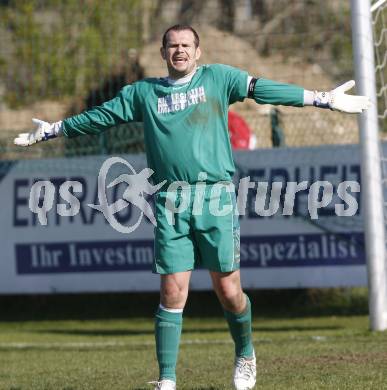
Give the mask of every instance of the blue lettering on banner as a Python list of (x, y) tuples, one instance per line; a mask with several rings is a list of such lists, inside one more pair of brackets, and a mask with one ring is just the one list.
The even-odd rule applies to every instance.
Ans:
[[(16, 268), (18, 274), (32, 274), (88, 272), (126, 271), (151, 270), (153, 259), (153, 240), (138, 240), (132, 241), (79, 242), (19, 244), (15, 244)], [(365, 264), (364, 241), (363, 233), (343, 233), (338, 235), (332, 234), (303, 234), (268, 236), (241, 236), (240, 254), (242, 267), (256, 267), (260, 268), (306, 266), (330, 266), (361, 265)]]
[(15, 244), (16, 264), (17, 274), (31, 274), (54, 273), (89, 272), (123, 271), (134, 270), (150, 270), (153, 260), (153, 240), (141, 240), (135, 241), (86, 242), (54, 243)]
[(277, 267), (310, 266), (363, 265), (365, 262), (364, 233), (341, 233), (339, 234), (305, 234), (289, 235), (267, 236), (245, 236), (241, 238), (241, 245), (240, 249), (241, 263), (244, 267)]
[(19, 207), (23, 207), (27, 209), (28, 211), (28, 199), (25, 195), (24, 197), (20, 195), (19, 190), (22, 186), (23, 189), (23, 187), (27, 188), (29, 185), (29, 181), (26, 179), (18, 179), (20, 180), (15, 180), (14, 185), (14, 197), (13, 220), (13, 225), (16, 226), (27, 226), (28, 224), (28, 219), (20, 217), (18, 213), (19, 209)]
[[(257, 219), (274, 218), (282, 213), (283, 209), (287, 182), (292, 181), (298, 183), (304, 181), (308, 181), (308, 187), (304, 190), (299, 191), (295, 194), (294, 211), (294, 215), (309, 217), (307, 200), (311, 185), (317, 181), (329, 181), (333, 185), (334, 195), (330, 204), (320, 210), (319, 215), (328, 217), (337, 218), (335, 211), (335, 205), (344, 203), (345, 202), (336, 195), (338, 183), (345, 181), (357, 181), (361, 186), (360, 166), (357, 164), (336, 164), (338, 165), (307, 166), (252, 168), (253, 169), (242, 168), (237, 166), (237, 170), (234, 183), (238, 186), (238, 182), (241, 178), (249, 176), (251, 182), (255, 183), (254, 188), (249, 189), (247, 197), (246, 214), (240, 218)], [(269, 185), (267, 190), (265, 207), (268, 204), (273, 182), (282, 182), (281, 195), (279, 205), (279, 211), (273, 216), (267, 217), (256, 214), (254, 206), (257, 193), (257, 183), (267, 181)], [(358, 206), (355, 216), (360, 215), (361, 196), (361, 192), (350, 193), (356, 199)]]

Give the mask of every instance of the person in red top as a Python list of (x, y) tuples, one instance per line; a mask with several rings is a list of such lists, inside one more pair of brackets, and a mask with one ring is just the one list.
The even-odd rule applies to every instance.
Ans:
[(256, 137), (242, 116), (232, 111), (228, 111), (228, 125), (230, 137), (231, 144), (233, 149), (254, 149), (256, 146)]

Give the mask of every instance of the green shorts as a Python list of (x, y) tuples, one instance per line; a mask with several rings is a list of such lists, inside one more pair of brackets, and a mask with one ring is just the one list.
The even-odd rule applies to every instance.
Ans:
[(208, 184), (200, 187), (192, 185), (170, 192), (159, 192), (155, 199), (155, 209), (157, 224), (155, 231), (155, 255), (153, 272), (161, 274), (169, 274), (191, 270), (200, 267), (219, 272), (229, 272), (239, 269), (240, 257), (240, 230), (238, 218), (236, 211), (236, 202), (234, 188), (231, 183), (216, 184)]

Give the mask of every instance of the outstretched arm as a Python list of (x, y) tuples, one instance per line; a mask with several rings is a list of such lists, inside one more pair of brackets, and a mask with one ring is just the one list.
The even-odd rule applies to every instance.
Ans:
[(369, 98), (365, 96), (349, 95), (345, 93), (355, 85), (355, 81), (351, 80), (340, 86), (328, 92), (309, 91), (295, 85), (276, 82), (271, 80), (261, 78), (257, 79), (253, 78), (248, 78), (248, 96), (260, 104), (265, 104), (284, 105), (300, 107), (309, 105), (317, 107), (340, 111), (348, 113), (360, 113), (370, 107), (370, 102)]
[(38, 119), (33, 119), (33, 123), (36, 125), (36, 129), (28, 133), (19, 134), (17, 138), (15, 138), (14, 143), (20, 146), (29, 146), (35, 143), (51, 139), (61, 135), (68, 137), (73, 137), (86, 134), (98, 134), (109, 128), (126, 122), (137, 121), (142, 121), (142, 116), (141, 105), (134, 85), (130, 85), (123, 88), (115, 98), (89, 110), (85, 111), (80, 114), (52, 124)]

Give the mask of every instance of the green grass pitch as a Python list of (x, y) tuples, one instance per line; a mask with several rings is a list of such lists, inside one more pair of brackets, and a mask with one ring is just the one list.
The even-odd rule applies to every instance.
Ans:
[[(153, 322), (150, 318), (132, 318), (128, 319), (94, 320), (7, 321), (0, 323), (0, 390), (89, 390), (154, 389), (146, 383), (157, 378), (157, 368), (154, 349)], [(255, 318), (254, 323), (254, 343), (257, 356), (257, 389), (387, 389), (387, 333), (372, 333), (368, 331), (368, 318), (363, 315), (353, 316), (332, 316), (293, 318), (288, 316), (280, 318)], [(233, 348), (225, 321), (220, 317), (207, 318), (185, 318), (178, 367), (178, 389), (231, 389), (231, 380), (233, 365)]]

